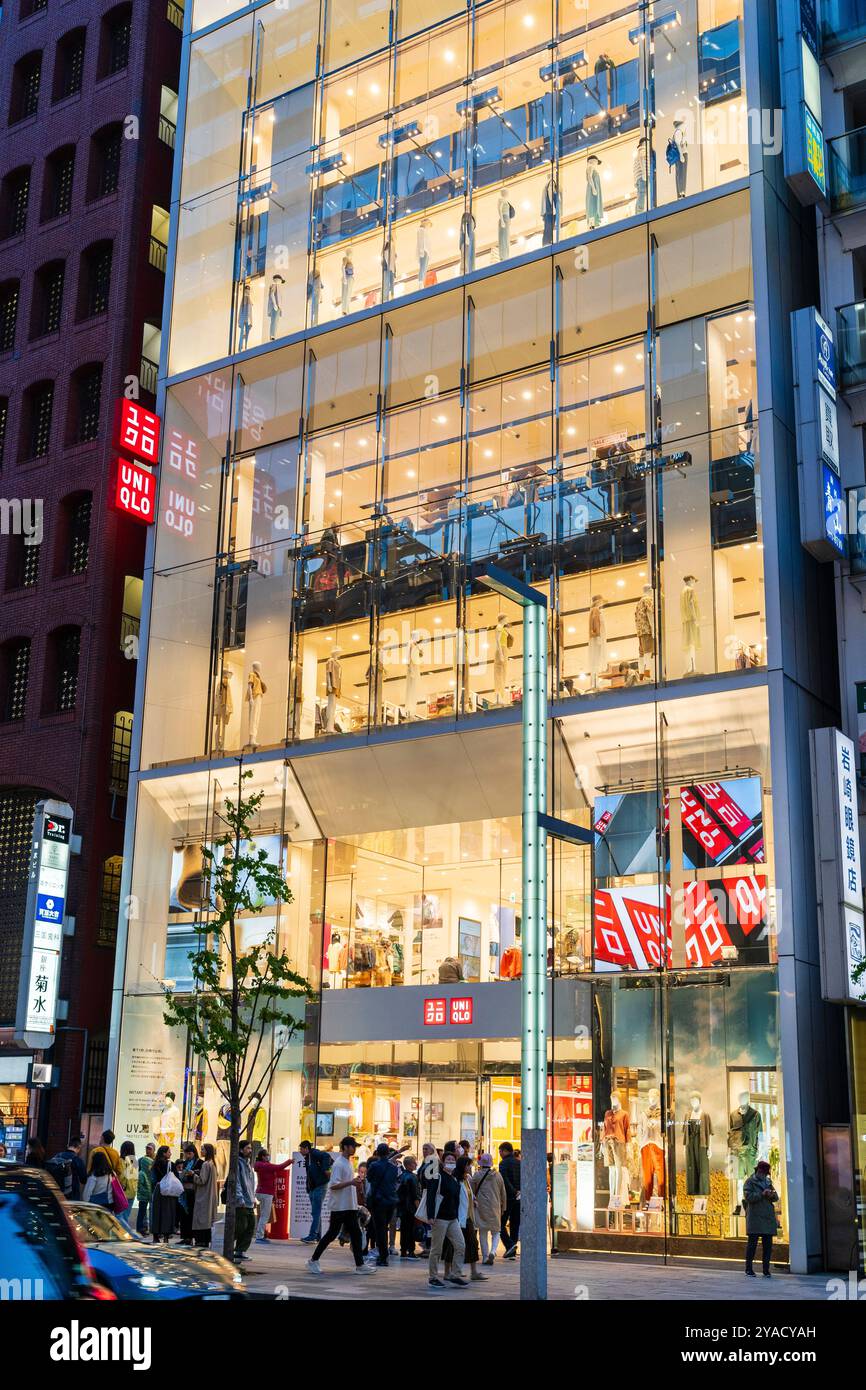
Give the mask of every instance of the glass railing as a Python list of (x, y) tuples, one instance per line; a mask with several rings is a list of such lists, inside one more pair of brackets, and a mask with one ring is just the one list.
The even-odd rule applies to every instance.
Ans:
[(866, 206), (866, 127), (862, 127), (835, 138), (829, 142), (830, 199), (832, 211), (836, 213), (844, 213)]
[(841, 384), (844, 391), (863, 387), (866, 383), (866, 301), (838, 308), (837, 313), (837, 342)]
[(836, 47), (866, 38), (866, 0), (822, 0), (821, 10), (822, 36), (824, 45), (829, 48)]

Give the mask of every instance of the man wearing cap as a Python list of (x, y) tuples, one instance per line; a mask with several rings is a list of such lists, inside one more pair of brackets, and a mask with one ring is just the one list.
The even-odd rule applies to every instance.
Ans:
[(355, 1265), (355, 1273), (365, 1275), (373, 1272), (370, 1266), (364, 1264), (361, 1245), (361, 1236), (358, 1215), (358, 1179), (352, 1164), (357, 1145), (355, 1138), (347, 1135), (340, 1143), (340, 1151), (332, 1166), (328, 1188), (330, 1196), (330, 1223), (327, 1231), (317, 1244), (308, 1265), (313, 1274), (323, 1274), (319, 1262), (321, 1254), (337, 1237), (344, 1230), (348, 1236)]
[(743, 1189), (743, 1204), (745, 1208), (747, 1240), (745, 1273), (749, 1277), (754, 1277), (753, 1262), (760, 1236), (762, 1244), (763, 1276), (770, 1278), (770, 1262), (773, 1237), (776, 1233), (778, 1225), (774, 1206), (780, 1199), (770, 1180), (770, 1164), (761, 1159), (756, 1165), (754, 1173), (745, 1181)]

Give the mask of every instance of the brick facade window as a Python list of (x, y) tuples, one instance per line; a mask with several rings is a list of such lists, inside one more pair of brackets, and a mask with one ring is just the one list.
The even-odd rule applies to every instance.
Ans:
[(21, 235), (25, 232), (30, 188), (31, 172), (29, 167), (23, 166), (10, 172), (4, 177), (0, 194), (0, 240)]
[(36, 115), (38, 109), (42, 64), (42, 51), (35, 51), (23, 56), (14, 66), (12, 78), (8, 123), (11, 125)]
[(72, 206), (75, 162), (75, 147), (70, 145), (61, 148), (52, 153), (46, 161), (42, 200), (41, 221), (45, 222), (69, 214)]
[(91, 139), (90, 154), (90, 165), (88, 179), (88, 200), (90, 201), (116, 193), (119, 182), (123, 135), (120, 122), (100, 129)]
[(35, 276), (31, 312), (30, 338), (34, 340), (59, 331), (61, 323), (65, 277), (65, 262), (55, 261), (46, 264), (38, 269)]
[(101, 363), (92, 363), (78, 369), (72, 376), (69, 406), (68, 440), (70, 444), (80, 444), (89, 442), (97, 438), (99, 432), (102, 388), (102, 377), (103, 369)]
[(58, 713), (73, 710), (76, 704), (78, 683), (80, 647), (80, 628), (67, 627), (56, 630), (49, 638), (49, 659), (46, 666), (45, 713)]
[(46, 457), (50, 443), (54, 397), (54, 381), (45, 380), (33, 384), (25, 391), (22, 404), (23, 408), (20, 456), (24, 461)]
[(11, 352), (15, 345), (15, 336), (20, 294), (20, 282), (16, 280), (9, 280), (0, 284), (0, 353)]
[(80, 265), (78, 293), (78, 319), (86, 319), (107, 312), (109, 301), (112, 265), (113, 247), (110, 240), (93, 244), (82, 253)]
[(0, 721), (9, 722), (23, 719), (25, 714), (29, 676), (31, 644), (29, 638), (17, 638), (6, 643), (0, 651)]
[(86, 32), (84, 28), (77, 28), (62, 37), (57, 44), (52, 98), (55, 103), (79, 93), (82, 89), (86, 43)]
[(98, 77), (102, 78), (125, 70), (128, 66), (132, 23), (132, 11), (130, 5), (124, 4), (114, 8), (103, 17), (98, 68)]

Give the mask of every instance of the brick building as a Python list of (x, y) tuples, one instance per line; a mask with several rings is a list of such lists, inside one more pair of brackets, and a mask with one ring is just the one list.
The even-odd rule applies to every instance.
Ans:
[[(79, 1123), (100, 1125), (120, 878), (145, 529), (108, 509), (114, 404), (126, 392), (153, 406), (159, 353), (183, 9), (173, 0), (68, 0), (11, 0), (0, 27), (0, 495), (3, 501), (0, 572), (0, 1108), (6, 1117), (29, 1115), (29, 1127), (53, 1152)], [(82, 850), (72, 861), (66, 913), (75, 920), (63, 947), (57, 1039), (50, 1057), (60, 1071), (60, 1087), (39, 1097), (26, 1091), (26, 1051), (13, 1037), (34, 804), (47, 796), (70, 802)], [(41, 544), (28, 544), (16, 524), (15, 499), (42, 504)], [(39, 512), (22, 512), (37, 524)]]

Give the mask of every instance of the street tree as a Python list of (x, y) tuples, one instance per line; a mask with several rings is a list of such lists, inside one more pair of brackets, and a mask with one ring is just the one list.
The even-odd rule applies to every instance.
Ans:
[(286, 1045), (306, 1025), (298, 1001), (311, 1002), (315, 996), (308, 979), (295, 971), (286, 955), (277, 951), (276, 932), (272, 930), (262, 942), (241, 950), (241, 915), (257, 912), (263, 903), (289, 903), (293, 900), (283, 873), (253, 841), (254, 823), (265, 793), (256, 792), (244, 798), (243, 783), (253, 775), (240, 769), (237, 799), (225, 798), (221, 818), (225, 831), (202, 849), (205, 912), (195, 927), (199, 939), (196, 950), (189, 955), (194, 989), (182, 995), (166, 987), (164, 1020), (169, 1026), (186, 1028), (193, 1051), (204, 1058), (212, 1081), (228, 1106), (230, 1131), (223, 1252), (231, 1260), (234, 1252), (240, 1136), (251, 1107), (266, 1096)]

